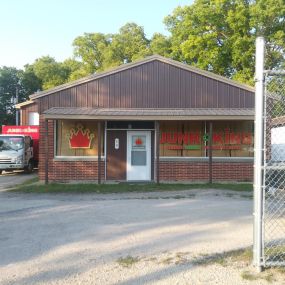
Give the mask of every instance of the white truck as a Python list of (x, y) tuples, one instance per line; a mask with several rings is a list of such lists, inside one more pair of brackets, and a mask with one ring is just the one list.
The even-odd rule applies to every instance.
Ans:
[[(38, 127), (34, 128), (29, 126), (2, 126), (2, 134), (0, 134), (0, 175), (3, 171), (24, 170), (27, 172), (32, 172), (34, 167), (38, 162)], [(32, 136), (37, 137), (33, 140)]]

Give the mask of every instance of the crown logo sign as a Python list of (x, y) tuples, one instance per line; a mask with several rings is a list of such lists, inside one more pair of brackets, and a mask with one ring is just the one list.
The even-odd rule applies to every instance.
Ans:
[(135, 144), (140, 146), (141, 144), (142, 146), (143, 142), (141, 138), (137, 138), (135, 141)]
[(71, 128), (70, 130), (70, 134), (68, 135), (70, 148), (90, 148), (91, 146), (92, 139), (94, 138), (94, 134), (90, 134), (90, 130), (86, 128), (85, 130), (81, 124), (77, 124), (76, 128)]

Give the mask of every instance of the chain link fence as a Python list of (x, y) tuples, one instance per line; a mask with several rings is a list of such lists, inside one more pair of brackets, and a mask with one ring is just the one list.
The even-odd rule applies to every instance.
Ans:
[(285, 266), (285, 72), (265, 72), (265, 79), (264, 104), (264, 133), (263, 137), (264, 141), (263, 168), (263, 176), (263, 219), (262, 229), (263, 234), (262, 241), (262, 258), (264, 266)]

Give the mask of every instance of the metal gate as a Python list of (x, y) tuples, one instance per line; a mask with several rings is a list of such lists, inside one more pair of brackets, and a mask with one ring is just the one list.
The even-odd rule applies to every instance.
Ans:
[[(254, 191), (254, 215), (255, 219), (254, 228), (254, 262), (259, 268), (271, 266), (285, 266), (285, 71), (263, 71), (264, 55), (264, 38), (257, 39), (256, 66), (256, 86), (255, 147), (255, 168)], [(261, 43), (261, 47), (257, 45)]]

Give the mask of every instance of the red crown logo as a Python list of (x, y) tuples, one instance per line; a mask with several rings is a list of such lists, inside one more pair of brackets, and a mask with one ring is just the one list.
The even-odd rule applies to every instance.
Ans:
[(142, 145), (143, 143), (142, 139), (140, 138), (138, 138), (135, 140), (135, 144), (138, 145)]
[(79, 124), (74, 128), (70, 129), (70, 134), (68, 135), (70, 148), (90, 148), (93, 137), (94, 139), (94, 134), (90, 134), (90, 130), (88, 129), (83, 129), (83, 125)]

